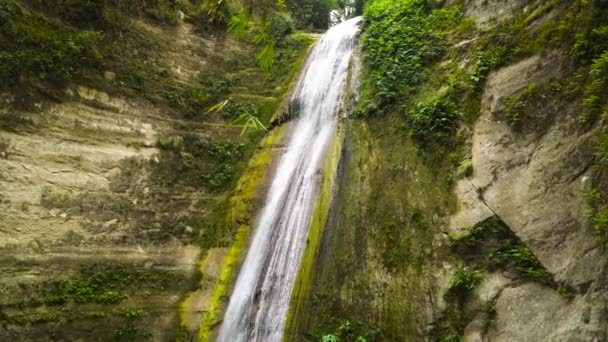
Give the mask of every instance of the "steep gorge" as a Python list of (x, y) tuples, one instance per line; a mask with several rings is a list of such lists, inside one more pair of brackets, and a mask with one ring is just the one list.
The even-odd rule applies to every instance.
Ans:
[[(608, 232), (606, 166), (608, 147), (604, 124), (608, 86), (608, 10), (605, 1), (450, 0), (443, 2), (408, 0), (367, 1), (359, 46), (351, 64), (348, 95), (342, 104), (336, 137), (318, 177), (319, 189), (287, 319), (285, 340), (399, 341), (608, 341), (606, 268)], [(286, 36), (277, 47), (275, 65), (268, 71), (259, 70), (255, 56), (256, 47), (199, 21), (186, 7), (170, 12), (156, 11), (125, 12), (128, 25), (115, 32), (102, 29), (115, 47), (98, 46), (103, 64), (85, 67), (78, 76), (57, 84), (25, 75), (2, 90), (0, 117), (0, 339), (25, 340), (215, 340), (275, 168), (294, 126), (286, 98), (315, 35), (297, 32)], [(269, 132), (250, 130), (243, 135), (233, 119), (244, 111), (253, 111), (269, 127)], [(51, 22), (69, 20), (33, 1), (12, 1), (31, 19), (40, 13)], [(230, 99), (223, 112), (207, 112), (208, 108), (223, 99)]]

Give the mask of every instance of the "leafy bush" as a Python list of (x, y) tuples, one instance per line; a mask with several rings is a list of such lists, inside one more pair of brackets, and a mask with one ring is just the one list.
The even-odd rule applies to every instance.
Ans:
[(295, 19), (299, 28), (303, 28), (312, 27), (320, 29), (328, 29), (330, 12), (334, 6), (334, 1), (330, 0), (286, 0), (285, 2), (290, 12)]
[(230, 15), (230, 9), (227, 0), (202, 0), (199, 11), (196, 16), (199, 16), (205, 21), (212, 24), (225, 24), (229, 21)]
[(320, 342), (333, 342), (346, 341), (365, 342), (368, 340), (364, 337), (356, 334), (355, 329), (353, 325), (350, 321), (343, 321), (338, 328), (337, 331), (332, 334), (327, 334), (322, 337)]
[(460, 117), (455, 104), (451, 99), (445, 97), (442, 97), (422, 103), (418, 103), (414, 109), (409, 114), (408, 118), (413, 130), (412, 137), (423, 146), (428, 147), (433, 145), (443, 147), (447, 146), (453, 143), (458, 126)]
[(92, 31), (84, 31), (76, 32), (59, 25), (40, 14), (23, 7), (14, 2), (8, 2), (0, 6), (0, 46), (4, 47), (0, 53), (0, 78), (13, 82), (21, 78), (54, 81), (64, 81), (77, 75), (83, 67), (96, 65), (100, 59), (95, 47), (96, 43), (104, 37), (101, 33)]
[(339, 342), (339, 338), (336, 336), (332, 334), (330, 334), (322, 337), (321, 342)]
[(288, 12), (274, 12), (270, 15), (269, 24), (269, 30), (274, 39), (278, 41), (282, 39), (289, 34), (292, 33), (295, 28), (295, 22)]

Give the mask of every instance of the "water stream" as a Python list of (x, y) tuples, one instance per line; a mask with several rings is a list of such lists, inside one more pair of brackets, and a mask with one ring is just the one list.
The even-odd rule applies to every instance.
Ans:
[(235, 285), (217, 340), (223, 342), (260, 341), (267, 342), (282, 341), (285, 322), (287, 318), (291, 296), (306, 241), (317, 192), (326, 149), (335, 135), (340, 103), (346, 85), (349, 63), (356, 41), (360, 18), (355, 18), (332, 27), (317, 43), (310, 54), (291, 100), (294, 107), (299, 108), (299, 116), (294, 124), (293, 131), (271, 184), (260, 220)]

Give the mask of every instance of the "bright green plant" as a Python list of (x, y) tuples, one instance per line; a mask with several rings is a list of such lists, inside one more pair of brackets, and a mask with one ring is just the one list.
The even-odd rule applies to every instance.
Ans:
[(600, 115), (605, 111), (608, 111), (608, 100), (606, 96), (608, 92), (608, 49), (601, 56), (594, 60), (589, 72), (590, 80), (585, 89), (585, 97), (583, 101), (583, 110), (580, 117), (581, 123), (588, 124), (595, 122)]
[(467, 267), (464, 267), (457, 270), (454, 274), (451, 280), (451, 287), (453, 290), (467, 292), (472, 290), (476, 288), (479, 284), (483, 278), (484, 274), (483, 270), (473, 270)]
[(234, 123), (243, 126), (241, 133), (241, 135), (244, 135), (246, 131), (250, 128), (256, 130), (262, 130), (266, 131), (267, 129), (259, 119), (258, 117), (247, 111), (242, 113), (238, 118), (234, 120)]
[(332, 334), (330, 334), (322, 337), (321, 342), (339, 342), (339, 338), (336, 336)]
[(545, 283), (549, 283), (552, 279), (551, 275), (542, 265), (534, 255), (529, 248), (521, 245), (520, 245), (510, 250), (510, 254), (515, 263), (516, 270), (529, 279)]

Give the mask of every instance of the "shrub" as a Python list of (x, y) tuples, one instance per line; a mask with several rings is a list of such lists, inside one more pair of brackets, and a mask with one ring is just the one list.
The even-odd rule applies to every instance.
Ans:
[(22, 7), (13, 2), (9, 2), (0, 7), (0, 46), (4, 47), (0, 53), (0, 78), (13, 82), (21, 78), (54, 81), (64, 81), (77, 75), (83, 67), (96, 65), (100, 59), (95, 47), (97, 42), (104, 37), (100, 32), (86, 31), (75, 32), (51, 21), (42, 15)]
[(207, 98), (205, 90), (201, 86), (196, 86), (184, 91), (175, 90), (166, 92), (165, 96), (171, 104), (184, 113), (188, 118), (193, 118), (206, 112), (206, 110), (210, 103)]
[(412, 137), (424, 147), (429, 147), (433, 145), (441, 147), (445, 147), (453, 143), (458, 126), (460, 117), (456, 110), (457, 107), (451, 99), (445, 97), (441, 97), (427, 102), (419, 103), (416, 106), (409, 114), (408, 118), (413, 130)]
[(295, 28), (295, 23), (289, 13), (285, 12), (272, 12), (268, 21), (269, 29), (270, 33), (276, 41), (281, 40), (289, 34), (292, 33)]
[(457, 270), (453, 276), (451, 280), (451, 289), (458, 292), (467, 292), (472, 290), (476, 288), (479, 284), (483, 278), (484, 274), (483, 270), (473, 270), (467, 267), (464, 267)]

